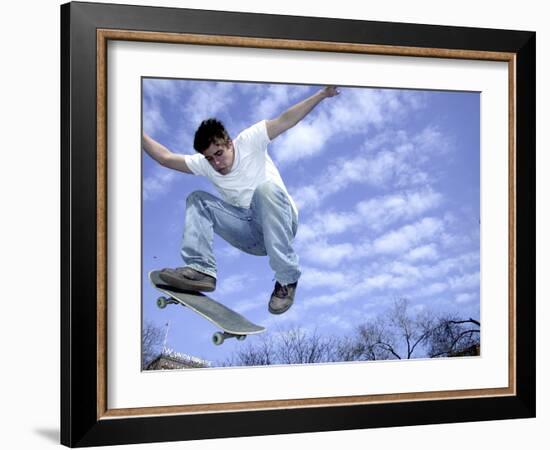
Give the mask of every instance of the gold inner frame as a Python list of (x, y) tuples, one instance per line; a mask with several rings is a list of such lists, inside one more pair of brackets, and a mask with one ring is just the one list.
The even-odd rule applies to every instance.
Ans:
[[(515, 158), (516, 120), (516, 53), (392, 46), (364, 44), (253, 38), (229, 36), (147, 32), (105, 29), (97, 29), (97, 223), (97, 420), (126, 417), (229, 412), (300, 408), (417, 401), (506, 396), (512, 396), (516, 394), (516, 168)], [(508, 62), (509, 86), (509, 186), (508, 190), (509, 220), (508, 226), (509, 266), (509, 343), (508, 387), (501, 388), (442, 391), (338, 397), (310, 398), (175, 406), (116, 409), (109, 409), (107, 403), (107, 241), (107, 46), (108, 40), (114, 40), (258, 48), (388, 55), (392, 56), (427, 57), (497, 61)]]

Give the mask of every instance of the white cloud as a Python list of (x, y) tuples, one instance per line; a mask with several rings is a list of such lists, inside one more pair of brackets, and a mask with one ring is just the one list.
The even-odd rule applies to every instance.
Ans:
[(333, 329), (337, 328), (348, 331), (353, 329), (354, 325), (353, 321), (356, 317), (355, 315), (349, 314), (349, 310), (347, 314), (343, 315), (330, 313), (322, 314), (319, 317), (319, 323), (321, 323), (325, 326), (329, 326)]
[(340, 291), (335, 293), (322, 295), (315, 295), (314, 297), (310, 297), (303, 300), (303, 309), (307, 310), (311, 308), (326, 307), (332, 305), (338, 304), (347, 300), (355, 298), (355, 291)]
[[(337, 214), (332, 213), (316, 217), (316, 221), (307, 223), (300, 227), (296, 243), (296, 248), (300, 257), (312, 264), (333, 268), (338, 267), (347, 262), (368, 259), (378, 256), (395, 256), (399, 258), (386, 268), (392, 273), (410, 276), (413, 270), (418, 278), (418, 265), (410, 264), (425, 261), (431, 261), (438, 258), (437, 243), (444, 229), (444, 222), (438, 218), (426, 217), (382, 234), (374, 239), (363, 237), (353, 242), (349, 241), (352, 229), (362, 225), (363, 218), (358, 214)], [(444, 275), (456, 266), (457, 262), (447, 261), (447, 268), (442, 261), (434, 266), (428, 266), (427, 273)], [(347, 242), (331, 242), (327, 239), (332, 235), (346, 233)]]
[(186, 83), (185, 81), (166, 79), (148, 79), (143, 79), (143, 96), (149, 100), (167, 100), (172, 103), (177, 103), (179, 96), (185, 88)]
[(319, 120), (314, 123), (308, 122), (301, 123), (295, 128), (288, 131), (277, 139), (273, 145), (274, 153), (278, 163), (283, 164), (287, 162), (292, 162), (315, 155), (322, 150), (327, 140), (331, 137), (330, 130), (323, 121)]
[(242, 300), (235, 304), (230, 305), (230, 307), (241, 314), (245, 314), (258, 309), (267, 309), (267, 305), (269, 300), (268, 294), (263, 293), (252, 298), (246, 297), (246, 300)]
[(445, 140), (441, 131), (437, 128), (433, 126), (428, 126), (422, 130), (419, 134), (415, 135), (413, 140), (413, 144), (418, 151), (416, 155), (418, 162), (425, 163), (429, 161), (434, 151), (437, 151), (438, 154), (446, 154), (450, 149), (450, 143), (447, 137)]
[(374, 139), (376, 148), (367, 140), (359, 150), (359, 154), (351, 158), (337, 158), (313, 183), (289, 189), (300, 209), (309, 209), (319, 207), (326, 198), (345, 189), (354, 184), (366, 184), (373, 187), (386, 186), (393, 186), (404, 190), (424, 186), (426, 191), (416, 199), (420, 203), (416, 206), (422, 209), (422, 201), (437, 203), (441, 201), (441, 196), (429, 187), (433, 176), (423, 169), (423, 165), (427, 164), (435, 154), (442, 153), (449, 147), (443, 134), (430, 128), (426, 128), (417, 134), (411, 136), (403, 131), (392, 133), (386, 133)]
[(422, 288), (415, 292), (415, 296), (423, 297), (426, 296), (430, 296), (434, 295), (439, 294), (449, 289), (447, 283), (441, 282), (434, 282)]
[(429, 187), (423, 189), (411, 191), (405, 191), (390, 195), (373, 198), (373, 199), (361, 202), (357, 205), (357, 209), (364, 220), (364, 223), (375, 230), (380, 231), (388, 225), (399, 220), (409, 220), (419, 216), (430, 210), (437, 208), (440, 204), (443, 196)]
[(230, 276), (221, 280), (220, 284), (217, 288), (217, 292), (221, 295), (226, 295), (235, 293), (244, 290), (246, 286), (250, 285), (253, 281), (251, 278), (250, 274), (239, 274)]
[[(275, 335), (278, 332), (273, 330), (281, 329), (282, 326), (286, 325), (293, 326), (299, 324), (302, 329), (306, 329), (302, 325), (306, 322), (304, 321), (305, 307), (301, 297), (297, 297), (293, 306), (288, 311), (281, 315), (276, 315), (268, 314), (259, 324), (270, 330), (270, 333)], [(263, 306), (267, 308), (267, 298)]]
[(364, 301), (368, 303), (370, 294), (375, 291), (379, 291), (390, 292), (402, 289), (412, 285), (411, 280), (404, 277), (392, 275), (391, 273), (378, 273), (367, 277), (347, 289), (332, 293), (313, 297), (305, 299), (303, 303), (305, 309), (328, 306), (342, 303), (351, 300), (357, 300), (357, 298), (364, 297)]
[(424, 245), (411, 249), (405, 256), (405, 260), (413, 262), (424, 260), (436, 260), (439, 256), (436, 245), (432, 243), (433, 244)]
[(221, 248), (216, 250), (217, 255), (224, 257), (228, 259), (234, 259), (238, 258), (242, 255), (242, 251), (230, 245), (225, 245)]
[(457, 233), (453, 233), (447, 232), (442, 234), (441, 239), (441, 243), (444, 248), (449, 249), (457, 248), (462, 246), (466, 246), (472, 243), (472, 239), (469, 235), (459, 234), (459, 230)]
[(197, 84), (182, 109), (183, 117), (186, 124), (194, 130), (199, 126), (202, 121), (210, 117), (214, 117), (221, 112), (226, 112), (230, 108), (236, 97), (233, 83), (219, 82), (220, 83)]
[(318, 288), (343, 289), (349, 288), (351, 286), (355, 283), (356, 279), (353, 273), (342, 271), (333, 270), (329, 271), (320, 270), (312, 267), (302, 267), (302, 275), (299, 283), (301, 288), (308, 290)]
[(177, 172), (158, 167), (152, 174), (144, 179), (142, 189), (144, 202), (158, 197), (168, 192), (177, 177)]
[(470, 273), (450, 278), (449, 281), (449, 285), (451, 289), (456, 290), (471, 289), (479, 286), (480, 282), (480, 275), (479, 271)]
[(185, 81), (162, 79), (144, 79), (142, 84), (143, 88), (143, 129), (147, 134), (154, 135), (160, 132), (166, 132), (169, 128), (163, 113), (161, 106), (165, 101), (174, 106), (178, 102), (185, 89)]
[(323, 223), (324, 231), (328, 234), (336, 234), (344, 232), (351, 226), (357, 225), (361, 218), (357, 214), (339, 213), (330, 213), (325, 215)]
[(365, 280), (361, 283), (359, 285), (361, 289), (368, 289), (366, 290), (375, 289), (385, 289), (389, 287), (396, 281), (396, 277), (390, 274), (382, 273), (383, 274), (378, 274), (370, 277)]
[(327, 123), (326, 114), (316, 115), (316, 120), (312, 122), (312, 117), (308, 117), (304, 119), (296, 126), (278, 137), (271, 145), (272, 150), (274, 157), (278, 164), (284, 164), (298, 161), (307, 157), (315, 156), (323, 150), (327, 141), (333, 136), (332, 129)]
[(469, 252), (457, 256), (444, 259), (431, 264), (423, 264), (415, 266), (422, 275), (422, 279), (432, 279), (443, 278), (456, 271), (470, 270), (479, 268), (479, 253), (475, 252)]
[(266, 89), (258, 89), (258, 94), (262, 97), (257, 97), (253, 103), (258, 105), (253, 113), (254, 121), (265, 119), (272, 119), (278, 116), (291, 106), (297, 100), (305, 96), (308, 88), (304, 87), (287, 85), (271, 85)]
[(421, 280), (423, 276), (421, 269), (408, 263), (406, 263), (399, 261), (393, 261), (384, 269), (389, 272), (403, 277), (404, 276), (411, 280)]
[[(475, 271), (467, 274), (449, 276), (452, 272), (470, 269), (476, 269), (479, 263), (479, 256), (474, 252), (460, 255), (440, 261), (436, 265), (428, 264), (414, 265), (409, 261), (398, 259), (384, 263), (373, 261), (367, 265), (363, 264), (361, 269), (346, 263), (352, 261), (354, 257), (342, 258), (340, 267), (329, 271), (308, 267), (304, 268), (301, 284), (305, 291), (312, 290), (317, 287), (322, 288), (322, 294), (304, 298), (301, 302), (305, 310), (312, 308), (320, 308), (348, 302), (360, 301), (363, 306), (369, 306), (376, 296), (376, 305), (380, 305), (380, 294), (388, 301), (399, 295), (405, 295), (419, 298), (462, 289), (471, 289), (479, 286), (479, 272)], [(464, 302), (476, 299), (458, 293), (457, 298)], [(330, 291), (325, 292), (326, 287), (334, 287)]]
[(406, 225), (396, 230), (391, 231), (374, 240), (372, 247), (375, 252), (379, 254), (394, 254), (406, 252), (419, 243), (429, 238), (434, 238), (443, 231), (443, 222), (436, 218), (427, 217), (413, 224)]
[(417, 95), (413, 92), (407, 91), (354, 88), (343, 88), (339, 96), (323, 100), (320, 105), (294, 128), (288, 131), (279, 138), (274, 145), (275, 159), (280, 163), (294, 162), (304, 158), (314, 156), (326, 150), (326, 145), (329, 140), (335, 137), (367, 132), (370, 127), (378, 128), (383, 124), (395, 121), (411, 110), (420, 107), (421, 103), (412, 99)]
[(455, 302), (459, 304), (462, 304), (471, 302), (477, 299), (478, 295), (474, 293), (460, 293), (456, 295)]
[(362, 219), (360, 215), (355, 213), (344, 213), (328, 212), (315, 215), (313, 219), (304, 223), (300, 224), (299, 231), (297, 237), (300, 246), (310, 241), (322, 239), (327, 236), (346, 232), (360, 224)]
[(292, 196), (299, 209), (313, 208), (317, 208), (321, 203), (325, 195), (321, 189), (317, 186), (313, 185), (309, 185), (293, 190)]
[[(358, 203), (353, 211), (339, 212), (330, 211), (317, 213), (310, 219), (300, 224), (297, 240), (299, 245), (304, 245), (308, 242), (321, 239), (325, 237), (344, 233), (359, 229), (368, 230), (379, 232), (391, 224), (400, 220), (411, 220), (430, 210), (440, 206), (442, 195), (429, 188), (425, 188), (417, 191), (405, 191), (395, 194), (377, 197)], [(432, 248), (432, 258), (435, 256)], [(424, 257), (429, 257), (426, 253)]]
[(144, 107), (143, 114), (143, 131), (148, 134), (152, 136), (161, 132), (166, 132), (168, 127), (166, 121), (163, 116), (160, 106), (157, 102), (150, 102)]
[(304, 248), (299, 252), (301, 256), (308, 260), (327, 267), (335, 267), (341, 264), (343, 260), (357, 258), (359, 255), (357, 246), (355, 246), (349, 243), (337, 244), (329, 244), (324, 240), (318, 240)]

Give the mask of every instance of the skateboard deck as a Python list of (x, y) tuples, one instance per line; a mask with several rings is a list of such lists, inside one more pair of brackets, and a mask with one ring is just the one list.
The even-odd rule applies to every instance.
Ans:
[(169, 296), (168, 298), (164, 297), (157, 298), (157, 305), (162, 308), (169, 304), (179, 304), (192, 310), (223, 330), (223, 332), (216, 332), (213, 336), (213, 342), (217, 345), (221, 345), (225, 339), (236, 337), (239, 340), (244, 340), (247, 335), (263, 333), (265, 331), (264, 327), (254, 324), (243, 316), (222, 304), (202, 293), (195, 291), (184, 291), (168, 285), (159, 278), (159, 271), (156, 270), (149, 273), (150, 280), (155, 288)]

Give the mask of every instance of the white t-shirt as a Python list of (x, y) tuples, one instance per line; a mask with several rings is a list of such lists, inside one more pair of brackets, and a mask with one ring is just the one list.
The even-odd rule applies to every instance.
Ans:
[(235, 154), (232, 168), (230, 173), (223, 175), (213, 169), (211, 165), (202, 154), (185, 155), (186, 164), (195, 175), (201, 175), (207, 177), (214, 185), (221, 195), (223, 200), (232, 205), (243, 208), (249, 208), (256, 187), (264, 181), (273, 181), (287, 194), (294, 211), (298, 214), (297, 208), (292, 198), (289, 194), (278, 170), (267, 152), (267, 146), (270, 142), (267, 132), (265, 119), (242, 131), (233, 141)]

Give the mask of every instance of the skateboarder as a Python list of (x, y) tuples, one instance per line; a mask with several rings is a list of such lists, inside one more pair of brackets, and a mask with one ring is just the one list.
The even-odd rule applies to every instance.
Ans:
[(206, 292), (214, 291), (216, 286), (216, 263), (213, 251), (213, 233), (217, 234), (233, 246), (252, 255), (267, 255), (275, 276), (276, 283), (268, 305), (269, 311), (274, 314), (282, 314), (292, 306), (300, 274), (298, 257), (293, 248), (292, 243), (298, 229), (298, 210), (267, 150), (268, 144), (281, 134), (294, 126), (324, 99), (338, 95), (338, 89), (333, 86), (327, 86), (308, 98), (294, 105), (275, 119), (261, 121), (244, 130), (232, 141), (221, 122), (213, 118), (203, 121), (195, 132), (194, 147), (197, 153), (193, 155), (184, 155), (172, 152), (146, 134), (143, 134), (143, 148), (151, 157), (163, 166), (189, 174), (206, 176), (214, 185), (222, 198), (200, 191), (192, 192), (187, 199), (184, 236), (181, 251), (185, 266), (180, 268), (163, 269), (159, 275), (163, 281), (176, 288)]

